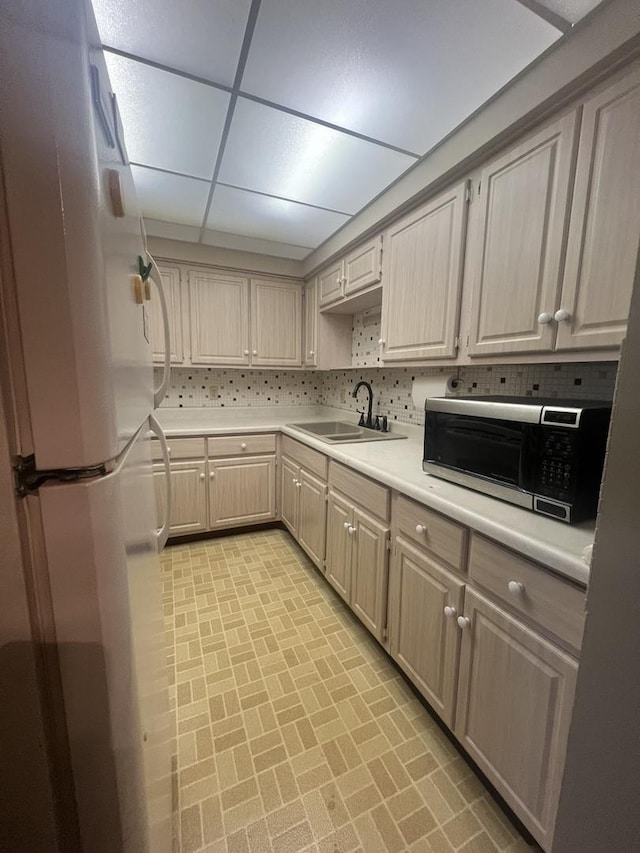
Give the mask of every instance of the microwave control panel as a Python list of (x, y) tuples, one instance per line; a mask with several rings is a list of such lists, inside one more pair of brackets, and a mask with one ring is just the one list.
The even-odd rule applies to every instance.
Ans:
[(562, 500), (567, 499), (571, 494), (574, 470), (573, 461), (575, 454), (575, 433), (557, 429), (543, 429), (541, 437), (541, 443), (540, 466), (538, 476), (538, 492)]

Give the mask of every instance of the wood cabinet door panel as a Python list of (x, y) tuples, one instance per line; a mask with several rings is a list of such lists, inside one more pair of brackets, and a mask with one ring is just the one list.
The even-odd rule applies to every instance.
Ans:
[(355, 527), (351, 566), (350, 605), (356, 614), (376, 638), (382, 643), (386, 625), (388, 577), (388, 555), (387, 544), (390, 528), (355, 508), (353, 526)]
[(397, 537), (390, 576), (389, 605), (390, 653), (445, 722), (451, 726), (453, 722), (460, 644), (460, 632), (454, 617), (447, 618), (444, 613), (444, 606), (454, 607), (457, 613), (461, 613), (464, 590), (464, 583), (403, 539)]
[(555, 342), (555, 322), (540, 324), (537, 319), (541, 313), (555, 313), (559, 291), (577, 119), (575, 110), (490, 162), (482, 172), (480, 195), (476, 202), (481, 210), (467, 257), (471, 290), (471, 317), (469, 353), (473, 355), (552, 350)]
[(640, 224), (640, 70), (636, 69), (608, 88), (595, 94), (584, 105), (563, 287), (560, 307), (569, 312), (569, 319), (558, 323), (557, 349), (620, 346), (625, 334), (636, 265)]
[(463, 257), (468, 205), (465, 198), (466, 181), (450, 189), (389, 228), (385, 239), (382, 323), (383, 361), (453, 357), (456, 353), (463, 266)]
[(330, 490), (327, 506), (326, 563), (326, 576), (329, 581), (348, 604), (350, 599), (351, 562), (352, 538), (344, 524), (353, 525), (353, 509), (350, 503)]
[(301, 469), (299, 479), (301, 485), (297, 490), (299, 494), (298, 539), (299, 543), (316, 565), (324, 571), (327, 508), (326, 504), (327, 484), (317, 479), (306, 471)]
[(382, 239), (380, 235), (356, 249), (347, 256), (344, 263), (344, 273), (345, 277), (344, 294), (346, 296), (380, 281), (382, 273), (381, 268)]
[(343, 265), (341, 260), (330, 267), (321, 272), (318, 277), (319, 299), (320, 306), (324, 306), (337, 301), (343, 297), (344, 290), (343, 271)]
[(251, 340), (252, 352), (251, 363), (255, 366), (286, 366), (299, 367), (302, 363), (302, 287), (294, 283), (255, 279), (251, 279)]
[(188, 273), (191, 332), (191, 359), (193, 364), (249, 364), (249, 280), (244, 277), (191, 269)]
[[(183, 364), (185, 359), (183, 339), (183, 310), (180, 268), (160, 265), (158, 267), (162, 277), (169, 318), (171, 349), (170, 359), (172, 364)], [(164, 363), (164, 331), (162, 313), (159, 299), (156, 289), (152, 287), (150, 335), (151, 333), (152, 355), (154, 363)]]
[(285, 457), (281, 459), (281, 518), (292, 534), (297, 538), (298, 534), (298, 521), (299, 491), (296, 485), (300, 478), (300, 467)]
[(465, 615), (471, 622), (463, 632), (455, 733), (465, 748), (545, 849), (549, 849), (552, 837), (576, 682), (577, 662), (524, 626), (474, 591), (467, 589), (465, 599)]
[(210, 528), (231, 527), (248, 523), (266, 521), (275, 518), (275, 456), (270, 456), (232, 459), (209, 460), (208, 466), (209, 476), (209, 490)]
[[(182, 535), (200, 532), (208, 529), (206, 484), (205, 479), (205, 460), (189, 461), (172, 462), (170, 466), (171, 486), (171, 504), (170, 535)], [(153, 472), (158, 510), (158, 520), (159, 526), (165, 516), (165, 465), (153, 465)]]

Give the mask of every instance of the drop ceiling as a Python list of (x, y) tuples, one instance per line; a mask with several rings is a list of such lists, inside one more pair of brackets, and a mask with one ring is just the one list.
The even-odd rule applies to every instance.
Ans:
[(238, 248), (303, 259), (413, 165), (598, 4), (599, 0), (368, 0), (126, 0), (92, 0), (110, 75), (121, 113), (126, 145), (149, 234), (194, 242)]

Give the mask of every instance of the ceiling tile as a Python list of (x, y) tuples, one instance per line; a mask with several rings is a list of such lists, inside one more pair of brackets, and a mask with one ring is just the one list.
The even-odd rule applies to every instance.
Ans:
[(133, 176), (143, 216), (147, 218), (179, 224), (201, 227), (211, 183), (190, 178), (170, 174), (152, 169), (132, 165)]
[(239, 97), (232, 121), (230, 133), (223, 157), (219, 180), (225, 183), (327, 208), (343, 213), (354, 213), (416, 161), (411, 157), (260, 104)]
[(156, 237), (186, 242), (199, 243), (201, 227), (182, 225), (152, 219), (144, 217), (145, 230), (148, 237)]
[(548, 47), (562, 34), (555, 28), (515, 0), (428, 0), (397, 0), (391, 3), (361, 0), (263, 0), (241, 86), (242, 90), (419, 154), (424, 154)]
[(310, 248), (316, 247), (348, 220), (348, 216), (265, 195), (216, 184), (207, 224), (207, 228)]
[(105, 55), (112, 87), (116, 95), (122, 119), (128, 156), (133, 162), (208, 179), (212, 176), (230, 97), (226, 92), (108, 52)]
[[(533, 0), (531, 5), (534, 9), (536, 5), (545, 7), (572, 24), (576, 23), (603, 1), (601, 0)], [(528, 0), (524, 0), (526, 6)]]
[(100, 35), (103, 44), (221, 84), (232, 85), (234, 79), (250, 6), (250, 0), (145, 0), (92, 0)]
[(208, 229), (204, 231), (202, 242), (208, 245), (240, 251), (298, 260), (302, 260), (313, 251), (308, 248), (277, 242), (262, 240), (235, 234)]

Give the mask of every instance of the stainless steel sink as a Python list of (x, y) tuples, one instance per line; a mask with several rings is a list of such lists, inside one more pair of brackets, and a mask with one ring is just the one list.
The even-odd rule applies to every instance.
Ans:
[(320, 421), (316, 422), (288, 424), (289, 427), (302, 431), (328, 443), (349, 443), (403, 439), (407, 437), (405, 435), (388, 432), (384, 433), (361, 427), (351, 423), (336, 421)]

